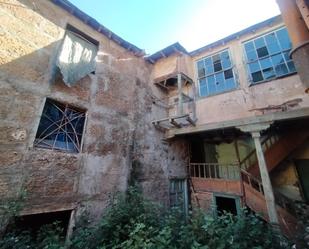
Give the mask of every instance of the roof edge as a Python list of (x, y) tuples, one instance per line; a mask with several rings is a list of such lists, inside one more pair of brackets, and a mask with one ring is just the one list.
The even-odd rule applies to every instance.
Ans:
[(167, 57), (175, 53), (180, 53), (189, 54), (187, 50), (178, 42), (176, 42), (154, 53), (153, 54), (146, 57), (145, 58), (147, 61), (153, 64), (160, 59), (163, 58)]
[(145, 55), (145, 51), (139, 48), (133, 44), (126, 41), (101, 24), (96, 20), (78, 8), (70, 2), (67, 0), (51, 0), (51, 2), (60, 7), (74, 16), (98, 32), (102, 34), (122, 47), (131, 52), (136, 56), (140, 57)]
[(221, 45), (230, 41), (236, 39), (241, 36), (249, 33), (254, 31), (255, 30), (259, 29), (268, 25), (270, 25), (276, 21), (277, 19), (281, 18), (281, 15), (278, 15), (253, 25), (240, 31), (230, 35), (226, 37), (209, 44), (197, 49), (190, 52), (189, 53), (190, 56), (194, 56), (210, 48), (212, 48)]

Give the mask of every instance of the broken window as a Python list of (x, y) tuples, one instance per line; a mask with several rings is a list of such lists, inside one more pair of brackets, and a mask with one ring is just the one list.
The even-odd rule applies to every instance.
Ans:
[(85, 118), (85, 111), (76, 108), (69, 105), (60, 103), (51, 99), (47, 99), (43, 110), (34, 145), (37, 147), (76, 153), (80, 151), (81, 147), (81, 143), (84, 126)]
[(207, 96), (223, 92), (228, 91), (237, 87), (236, 80), (234, 74), (230, 57), (228, 49), (212, 56), (207, 57), (202, 59), (197, 62), (198, 77), (199, 85), (199, 90), (200, 96)]
[(237, 197), (215, 196), (216, 209), (217, 215), (221, 215), (225, 212), (232, 213), (230, 214), (237, 215), (239, 212), (239, 201)]
[(88, 36), (75, 28), (69, 25), (68, 24), (66, 32), (59, 50), (58, 55), (56, 61), (56, 66), (61, 74), (65, 84), (70, 87), (87, 75), (95, 71), (95, 67), (96, 65), (95, 60), (98, 50), (98, 42)]
[(289, 56), (292, 46), (286, 28), (282, 28), (257, 38), (244, 43), (244, 46), (251, 83), (261, 82), (266, 80), (273, 79), (296, 72), (294, 64), (292, 60)]

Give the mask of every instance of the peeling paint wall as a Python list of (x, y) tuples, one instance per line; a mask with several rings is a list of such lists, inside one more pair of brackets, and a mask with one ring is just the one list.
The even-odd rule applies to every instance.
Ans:
[(238, 87), (234, 90), (228, 92), (206, 97), (200, 97), (196, 103), (196, 108), (198, 120), (197, 125), (208, 123), (218, 122), (247, 117), (263, 114), (252, 109), (260, 108), (264, 108), (271, 105), (279, 105), (289, 100), (298, 98), (302, 99), (298, 106), (292, 107), (296, 109), (309, 106), (309, 96), (304, 93), (304, 88), (297, 74), (250, 86), (244, 52), (243, 46), (243, 42), (259, 36), (281, 27), (284, 25), (280, 17), (271, 26), (267, 26), (248, 34), (243, 35), (238, 38), (209, 49), (197, 55), (192, 58), (194, 64), (196, 88), (198, 89), (197, 75), (196, 70), (196, 62), (200, 59), (217, 53), (229, 48), (234, 71), (236, 74), (236, 79), (238, 83)]
[[(23, 213), (26, 214), (73, 209), (81, 210), (88, 209), (94, 217), (100, 215), (108, 203), (108, 199), (113, 192), (126, 190), (133, 160), (140, 162), (140, 182), (147, 197), (160, 201), (164, 204), (168, 204), (168, 178), (185, 176), (187, 157), (187, 145), (185, 141), (162, 142), (163, 134), (154, 128), (151, 121), (166, 115), (167, 110), (156, 104), (156, 97), (163, 98), (162, 93), (151, 84), (151, 74), (152, 66), (141, 57), (137, 57), (49, 1), (10, 0), (0, 6), (0, 43), (1, 47), (0, 58), (0, 197), (4, 198), (16, 195), (21, 188), (27, 191), (27, 199)], [(87, 110), (82, 153), (72, 154), (33, 147), (33, 144), (46, 97)], [(73, 87), (69, 88), (60, 80), (50, 84), (53, 59), (64, 33), (67, 22), (99, 42), (96, 72), (82, 79)]]

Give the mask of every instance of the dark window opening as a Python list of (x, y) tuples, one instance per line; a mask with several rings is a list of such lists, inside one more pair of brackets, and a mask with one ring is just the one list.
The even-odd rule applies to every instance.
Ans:
[(63, 151), (74, 153), (80, 152), (85, 119), (85, 111), (76, 108), (69, 105), (60, 103), (51, 99), (47, 99), (45, 104), (38, 129), (34, 145), (37, 147)]
[(218, 197), (217, 195), (216, 199), (217, 213), (218, 215), (222, 215), (225, 212), (232, 213), (230, 214), (237, 215), (237, 211), (236, 200), (234, 198), (222, 197)]
[(71, 214), (71, 210), (66, 210), (68, 211), (63, 211), (37, 214), (27, 215), (16, 217), (12, 223), (10, 224), (6, 230), (7, 233), (17, 231), (26, 231), (30, 232), (31, 235), (34, 239), (38, 234), (38, 233), (43, 226), (57, 223), (57, 227), (61, 229), (62, 233), (58, 234), (64, 238), (65, 238), (67, 231)]

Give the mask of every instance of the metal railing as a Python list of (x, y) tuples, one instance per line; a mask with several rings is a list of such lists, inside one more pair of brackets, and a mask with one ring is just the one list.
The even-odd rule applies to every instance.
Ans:
[(264, 195), (264, 192), (262, 182), (258, 179), (252, 175), (248, 172), (243, 169), (241, 169), (241, 176), (243, 183), (247, 183), (248, 185)]
[[(240, 163), (241, 167), (244, 169), (248, 169), (248, 168), (256, 163), (257, 163), (258, 159), (257, 158), (256, 151), (254, 148)], [(270, 148), (272, 146), (279, 140), (279, 136), (276, 134), (272, 134), (268, 136), (263, 140), (262, 139), (261, 144), (263, 152), (264, 152)]]
[(192, 177), (205, 178), (220, 179), (239, 180), (240, 178), (240, 168), (238, 163), (225, 164), (213, 163), (190, 163), (188, 169), (188, 174)]

